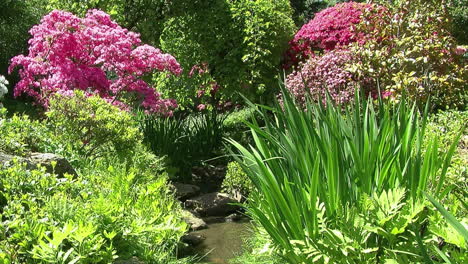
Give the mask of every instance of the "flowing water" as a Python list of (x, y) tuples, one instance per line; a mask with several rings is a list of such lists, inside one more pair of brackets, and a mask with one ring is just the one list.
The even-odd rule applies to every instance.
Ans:
[(207, 255), (199, 263), (222, 264), (229, 264), (228, 260), (233, 258), (241, 253), (242, 251), (243, 240), (251, 234), (251, 224), (246, 220), (236, 222), (227, 222), (213, 223), (208, 225), (208, 229), (197, 231), (192, 233), (201, 235), (205, 237), (203, 243), (194, 248), (195, 253), (201, 256)]

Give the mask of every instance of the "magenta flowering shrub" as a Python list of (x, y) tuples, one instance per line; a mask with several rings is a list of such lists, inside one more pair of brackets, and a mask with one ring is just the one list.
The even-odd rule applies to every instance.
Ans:
[(346, 65), (355, 59), (350, 51), (339, 49), (329, 51), (321, 56), (311, 56), (305, 63), (301, 64), (298, 70), (290, 74), (286, 80), (286, 87), (294, 96), (299, 104), (305, 104), (307, 93), (309, 93), (312, 99), (317, 101), (321, 98), (325, 100), (327, 91), (332, 99), (338, 104), (343, 104), (348, 102), (353, 99), (355, 90), (359, 83), (353, 80), (353, 74), (346, 70)]
[(299, 62), (304, 60), (312, 54), (314, 50), (332, 50), (338, 46), (344, 46), (356, 41), (362, 36), (353, 32), (352, 27), (362, 21), (362, 14), (376, 7), (372, 4), (349, 2), (345, 2), (323, 10), (315, 15), (315, 17), (302, 27), (297, 33), (292, 41), (290, 41), (290, 48), (286, 54), (286, 68), (295, 65)]
[(138, 34), (121, 27), (104, 12), (97, 10), (90, 10), (83, 19), (68, 12), (54, 10), (43, 18), (40, 24), (33, 27), (30, 31), (32, 37), (29, 41), (29, 54), (16, 56), (11, 61), (9, 72), (11, 73), (15, 67), (20, 66), (19, 73), (21, 79), (15, 87), (14, 96), (25, 94), (34, 98), (38, 104), (47, 107), (49, 99), (52, 95), (58, 92), (63, 94), (76, 89), (85, 91), (89, 94), (95, 94), (116, 105), (124, 107), (136, 102), (149, 111), (159, 113), (170, 113), (173, 108), (177, 107), (175, 100), (162, 100), (159, 93), (141, 78), (146, 75), (158, 71), (167, 71), (176, 74), (181, 74), (181, 67), (173, 56), (163, 53), (158, 49), (148, 45), (143, 45)]

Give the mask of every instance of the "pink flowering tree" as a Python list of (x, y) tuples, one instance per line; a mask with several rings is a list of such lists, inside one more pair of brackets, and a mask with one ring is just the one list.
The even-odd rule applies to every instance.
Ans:
[(10, 73), (18, 66), (20, 79), (14, 89), (14, 96), (25, 94), (33, 97), (38, 104), (47, 107), (49, 99), (55, 93), (67, 94), (76, 89), (84, 91), (89, 94), (96, 94), (113, 104), (125, 108), (137, 103), (150, 112), (168, 114), (177, 106), (175, 100), (169, 99), (161, 99), (160, 94), (146, 82), (144, 77), (157, 71), (166, 71), (176, 75), (181, 73), (181, 67), (173, 56), (163, 53), (158, 49), (151, 46), (142, 44), (138, 34), (121, 27), (104, 12), (97, 10), (90, 10), (83, 19), (68, 12), (54, 10), (43, 18), (40, 24), (33, 27), (30, 31), (32, 37), (29, 41), (29, 54), (14, 57), (9, 68)]
[(328, 51), (340, 47), (345, 46), (360, 39), (366, 37), (361, 34), (356, 34), (353, 30), (353, 26), (362, 22), (362, 15), (374, 9), (384, 11), (383, 9), (379, 8), (372, 4), (349, 2), (345, 2), (323, 10), (315, 15), (315, 17), (302, 27), (297, 33), (292, 41), (290, 41), (290, 48), (286, 54), (286, 68), (293, 66), (306, 59), (317, 50), (321, 51), (323, 50)]

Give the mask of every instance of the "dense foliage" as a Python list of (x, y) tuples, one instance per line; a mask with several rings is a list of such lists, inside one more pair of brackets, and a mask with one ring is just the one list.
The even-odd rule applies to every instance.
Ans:
[(452, 0), (448, 3), (450, 3), (449, 10), (452, 19), (452, 23), (451, 31), (454, 37), (462, 44), (467, 45), (468, 43), (468, 0)]
[(185, 225), (176, 217), (177, 205), (167, 191), (164, 177), (156, 177), (143, 166), (127, 170), (122, 166), (98, 167), (84, 176), (60, 178), (40, 170), (27, 171), (21, 164), (13, 164), (13, 167), (0, 167), (1, 212), (2, 220), (0, 231), (0, 263), (68, 263), (110, 263), (117, 259), (127, 259), (134, 256), (152, 263), (172, 263), (174, 251), (179, 238), (185, 230)]
[(422, 106), (430, 96), (435, 108), (444, 108), (448, 107), (464, 109), (468, 98), (466, 82), (468, 78), (468, 65), (463, 57), (466, 49), (458, 47), (449, 31), (448, 15), (443, 1), (430, 1), (418, 0), (416, 1), (402, 1), (397, 5), (387, 7), (393, 16), (382, 16), (379, 20), (371, 19), (373, 23), (363, 23), (358, 26), (357, 31), (362, 32), (367, 32), (368, 37), (365, 44), (357, 44), (352, 46), (351, 50), (358, 58), (360, 63), (350, 65), (349, 70), (357, 75), (372, 79), (381, 90), (390, 92), (397, 100), (404, 92)]
[[(176, 0), (2, 0), (0, 11), (0, 263), (137, 263), (188, 264), (196, 257), (182, 258), (188, 246), (199, 242), (202, 237), (187, 235), (187, 223), (196, 230), (192, 213), (181, 209), (184, 187), (196, 191), (197, 187), (179, 184), (188, 183), (200, 186), (200, 202), (207, 192), (224, 192), (243, 203), (255, 231), (246, 233), (245, 253), (230, 262), (242, 264), (377, 263), (468, 263), (468, 198), (468, 133), (466, 105), (468, 99), (467, 0)], [(34, 166), (37, 158), (58, 156), (59, 162)], [(237, 221), (240, 211), (224, 218), (228, 221)], [(214, 193), (217, 198), (208, 202), (218, 207), (218, 199), (226, 195)], [(61, 156), (71, 164), (62, 167)], [(229, 240), (217, 246), (236, 244)], [(9, 63), (11, 75), (4, 77)]]
[(2, 0), (0, 12), (0, 74), (6, 74), (9, 62), (12, 57), (27, 50), (28, 30), (41, 19), (40, 18), (45, 12), (42, 7), (43, 0)]
[(97, 96), (87, 96), (81, 91), (77, 91), (70, 95), (63, 95), (57, 94), (49, 101), (49, 108), (46, 114), (50, 122), (53, 132), (58, 139), (65, 142), (70, 142), (70, 152), (77, 153), (80, 157), (95, 158), (105, 155), (116, 155), (122, 158), (128, 158), (133, 155), (138, 145), (140, 136), (138, 128), (132, 116), (128, 112), (122, 111), (115, 106), (111, 105)]
[(79, 18), (70, 13), (59, 11), (53, 11), (42, 19), (40, 24), (31, 28), (32, 37), (28, 56), (20, 55), (13, 58), (9, 69), (10, 73), (17, 66), (22, 67), (19, 71), (21, 79), (16, 85), (14, 92), (15, 96), (26, 94), (35, 98), (36, 102), (44, 106), (48, 105), (49, 97), (58, 92), (64, 93), (77, 89), (97, 94), (103, 98), (117, 105), (126, 106), (126, 100), (136, 99), (142, 106), (152, 112), (169, 113), (177, 104), (172, 100), (162, 100), (156, 92), (140, 77), (155, 71), (169, 71), (177, 75), (182, 71), (176, 60), (170, 54), (163, 54), (160, 50), (148, 45), (142, 45), (138, 34), (130, 32), (111, 20), (110, 16), (101, 11), (91, 9), (84, 18)]
[[(379, 7), (355, 3), (340, 4), (335, 7), (324, 10), (298, 32), (292, 46), (304, 56), (309, 58), (287, 77), (287, 88), (296, 95), (299, 101), (304, 101), (303, 96), (310, 92), (315, 100), (318, 95), (329, 93), (337, 102), (342, 103), (351, 100), (354, 89), (360, 89), (377, 96), (378, 91), (385, 97), (396, 102), (404, 93), (422, 107), (431, 96), (434, 108), (463, 108), (467, 101), (466, 81), (468, 77), (468, 68), (464, 55), (466, 49), (459, 47), (449, 33), (448, 15), (445, 11), (443, 2), (435, 1), (430, 6), (424, 1), (400, 1), (396, 4)], [(355, 18), (351, 24), (342, 24), (339, 20), (351, 15)], [(326, 19), (331, 26), (325, 26), (319, 21)], [(326, 50), (313, 53), (313, 49)], [(338, 23), (339, 27), (333, 27), (334, 23)]]
[(158, 45), (160, 35), (162, 31), (162, 26), (168, 12), (168, 8), (167, 1), (163, 0), (134, 0), (130, 1), (126, 0), (47, 0), (47, 6), (50, 11), (55, 9), (64, 10), (71, 12), (77, 15), (83, 16), (91, 9), (99, 9), (111, 15), (114, 20), (124, 27), (141, 34), (141, 37), (144, 42), (148, 42), (154, 45)]
[[(276, 78), (279, 72), (278, 68), (282, 54), (294, 30), (294, 26), (288, 1), (268, 1), (264, 0), (252, 1), (248, 0), (232, 1), (181, 1), (173, 4), (173, 16), (166, 21), (161, 39), (161, 47), (165, 50), (176, 56), (186, 71), (186, 75), (168, 80), (165, 75), (155, 76), (158, 83), (158, 89), (164, 94), (182, 101), (186, 98), (193, 98), (199, 90), (209, 89), (204, 77), (199, 82), (194, 83), (189, 72), (193, 66), (205, 64), (208, 68), (210, 82), (215, 83), (220, 86), (219, 91), (224, 101), (239, 99), (237, 92), (242, 93), (252, 98), (259, 98), (261, 94), (270, 93), (276, 85)], [(193, 103), (189, 101), (187, 105)]]
[(346, 65), (356, 61), (352, 53), (347, 50), (334, 50), (325, 53), (323, 56), (311, 56), (306, 62), (302, 64), (298, 70), (287, 76), (286, 85), (289, 91), (293, 93), (297, 101), (303, 104), (306, 102), (306, 97), (310, 95), (316, 101), (323, 99), (329, 94), (334, 101), (339, 104), (343, 104), (353, 100), (355, 90), (360, 88), (360, 84), (357, 80), (353, 80), (353, 74), (346, 70)]
[[(0, 210), (2, 224), (0, 230), (0, 262), (5, 263), (110, 263), (117, 259), (127, 259), (135, 256), (150, 263), (177, 263), (174, 257), (177, 244), (187, 227), (180, 219), (179, 208), (168, 189), (161, 162), (152, 154), (148, 153), (141, 144), (142, 139), (129, 113), (120, 110), (96, 96), (87, 97), (81, 92), (77, 92), (73, 98), (58, 97), (52, 99), (46, 122), (32, 120), (27, 117), (15, 115), (11, 118), (5, 118), (3, 109), (0, 121), (0, 151), (23, 156), (35, 151), (59, 153), (66, 157), (75, 165), (78, 175), (61, 177), (47, 173), (43, 167), (34, 170), (16, 161), (0, 164)], [(133, 151), (124, 153), (127, 159), (119, 159), (117, 154), (122, 154), (124, 146)], [(88, 156), (91, 149), (93, 156)], [(89, 140), (87, 145), (83, 140)]]
[(140, 124), (144, 137), (144, 142), (157, 156), (166, 157), (166, 165), (170, 168), (171, 176), (179, 180), (189, 180), (192, 175), (192, 167), (199, 166), (206, 160), (217, 157), (222, 146), (222, 139), (225, 134), (223, 124), (224, 116), (215, 114), (217, 112), (204, 112), (191, 115), (183, 119), (174, 117), (162, 118), (144, 115), (140, 115)]

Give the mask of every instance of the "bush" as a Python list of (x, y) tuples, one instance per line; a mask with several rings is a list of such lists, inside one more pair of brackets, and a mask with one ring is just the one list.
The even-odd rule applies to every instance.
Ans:
[(346, 69), (347, 65), (356, 60), (351, 52), (347, 50), (335, 50), (324, 53), (322, 56), (312, 56), (304, 63), (300, 65), (299, 69), (287, 76), (286, 83), (286, 87), (294, 96), (298, 103), (305, 105), (308, 95), (315, 101), (326, 98), (328, 93), (337, 104), (345, 104), (354, 99), (354, 92), (360, 89), (362, 84), (354, 79), (354, 75)]
[[(161, 47), (177, 57), (187, 72), (194, 66), (206, 63), (209, 67), (210, 78), (220, 86), (220, 93), (222, 101), (235, 101), (239, 99), (238, 92), (257, 100), (263, 95), (271, 94), (270, 88), (275, 87), (281, 55), (286, 47), (288, 41), (293, 34), (294, 26), (291, 16), (291, 11), (288, 1), (247, 0), (235, 1), (182, 1), (174, 2), (171, 7), (173, 15), (166, 21), (161, 39)], [(176, 99), (187, 97), (195, 97), (198, 90), (203, 90), (204, 83), (193, 84), (188, 82), (188, 74), (180, 79), (158, 84), (158, 90), (166, 95), (177, 91)], [(167, 77), (160, 75), (155, 77), (158, 81)]]
[(180, 219), (178, 205), (169, 194), (165, 177), (157, 176), (142, 167), (133, 167), (127, 170), (124, 165), (107, 167), (103, 165), (97, 165), (86, 176), (73, 179), (69, 177), (60, 179), (41, 170), (26, 171), (20, 163), (13, 166), (0, 169), (0, 188), (2, 196), (0, 239), (1, 260), (7, 263), (74, 263), (110, 263), (117, 259), (124, 260), (136, 255), (140, 260), (159, 264), (175, 263), (175, 248), (180, 238), (186, 229), (186, 225)]
[(160, 50), (148, 45), (141, 45), (141, 41), (138, 35), (123, 28), (113, 21), (108, 14), (97, 10), (90, 10), (84, 18), (79, 18), (67, 12), (59, 11), (53, 11), (42, 19), (40, 24), (33, 27), (30, 31), (33, 37), (30, 41), (30, 45), (28, 56), (20, 55), (13, 58), (9, 69), (10, 73), (16, 66), (21, 66), (19, 72), (21, 79), (15, 87), (14, 92), (15, 96), (26, 94), (33, 97), (40, 105), (47, 106), (50, 96), (58, 92), (65, 92), (73, 90), (91, 91), (111, 102), (122, 107), (137, 103), (149, 111), (167, 114), (178, 105), (172, 100), (162, 100), (157, 92), (143, 80), (144, 75), (157, 71), (169, 71), (175, 74), (180, 74), (181, 70), (175, 58), (168, 54), (163, 54)]
[(397, 101), (404, 92), (422, 107), (430, 96), (435, 109), (455, 108), (464, 109), (468, 98), (466, 83), (468, 79), (468, 66), (464, 61), (462, 49), (457, 46), (449, 31), (448, 15), (443, 1), (401, 1), (393, 6), (387, 6), (392, 16), (382, 16), (378, 23), (374, 20), (370, 23), (365, 22), (356, 27), (356, 31), (366, 33), (368, 37), (365, 43), (356, 44), (352, 45), (351, 52), (357, 56), (359, 63), (350, 65), (349, 70), (357, 75), (372, 79), (381, 91), (388, 91)]
[(378, 10), (374, 4), (355, 3), (357, 2), (352, 2), (342, 3), (328, 8), (316, 14), (313, 19), (303, 26), (296, 34), (290, 44), (290, 48), (287, 54), (287, 62), (286, 67), (298, 65), (297, 63), (306, 59), (317, 50), (332, 50), (339, 46), (346, 46), (351, 43), (359, 40), (364, 36), (356, 35), (353, 31), (353, 26), (360, 23), (362, 20), (361, 18), (364, 12), (375, 9)]
[[(342, 219), (352, 212), (343, 208), (359, 208), (359, 203), (366, 197), (371, 197), (388, 203), (391, 199), (378, 197), (387, 196), (401, 187), (405, 196), (405, 200), (412, 210), (423, 198), (423, 191), (428, 190), (429, 182), (434, 182), (433, 191), (440, 198), (446, 175), (446, 170), (458, 142), (454, 142), (446, 153), (439, 153), (437, 139), (432, 139), (424, 153), (422, 147), (425, 130), (427, 112), (420, 116), (415, 107), (410, 108), (404, 100), (395, 105), (380, 105), (375, 111), (370, 100), (361, 100), (357, 96), (354, 106), (344, 110), (334, 105), (329, 101), (325, 104), (306, 103), (306, 111), (296, 105), (290, 95), (285, 92), (282, 107), (278, 105), (272, 109), (273, 117), (266, 110), (262, 110), (262, 117), (267, 124), (262, 127), (255, 123), (250, 125), (255, 144), (248, 149), (235, 142), (231, 141), (241, 154), (238, 160), (258, 191), (250, 194), (247, 209), (251, 216), (268, 232), (279, 254), (290, 263), (311, 263), (318, 255), (311, 251), (324, 235), (330, 235), (330, 241), (336, 243), (338, 238), (346, 244), (361, 245), (364, 241), (344, 236), (339, 227), (354, 227)], [(384, 248), (398, 248), (399, 242), (391, 239), (392, 235), (398, 235), (401, 230), (390, 227), (384, 231), (372, 229), (366, 231), (378, 233), (377, 237), (362, 237), (370, 240), (361, 253), (357, 253), (356, 263), (361, 263), (359, 258), (365, 258), (367, 249), (383, 252)], [(322, 261), (339, 262), (341, 254), (346, 255), (349, 248), (342, 245), (338, 249), (340, 253), (327, 255)], [(321, 232), (323, 216), (338, 230), (327, 234)], [(400, 221), (383, 217), (378, 218), (400, 226)], [(423, 261), (424, 257), (408, 255), (409, 260)], [(415, 253), (417, 244), (412, 239), (410, 251)], [(400, 209), (392, 205), (387, 205), (394, 210)], [(403, 237), (399, 237), (400, 241), (408, 241)], [(389, 251), (389, 258), (395, 257)], [(322, 207), (326, 214), (321, 215)], [(331, 245), (327, 241), (325, 248)], [(389, 230), (392, 234), (387, 237)]]
[(140, 135), (138, 127), (131, 114), (112, 105), (96, 95), (90, 96), (81, 91), (76, 91), (72, 94), (66, 95), (57, 94), (49, 101), (49, 109), (46, 113), (50, 125), (53, 132), (59, 141), (68, 143), (68, 153), (77, 153), (80, 157), (87, 158), (94, 158), (101, 157), (105, 155), (117, 155), (122, 158), (132, 157), (137, 147), (141, 142), (142, 136)]

